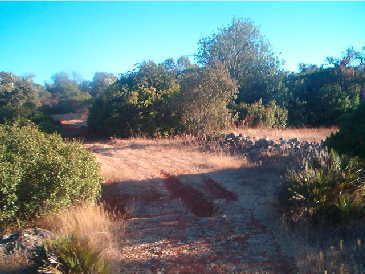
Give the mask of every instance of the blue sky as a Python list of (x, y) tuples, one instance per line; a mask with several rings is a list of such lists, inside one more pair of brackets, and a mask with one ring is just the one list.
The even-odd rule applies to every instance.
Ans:
[(290, 70), (295, 70), (300, 62), (320, 64), (324, 61), (326, 56), (338, 56), (349, 46), (365, 46), (365, 2), (237, 2), (103, 2), (0, 2), (0, 71), (10, 71), (21, 75), (34, 73), (36, 82), (42, 83), (49, 80), (52, 74), (62, 71), (69, 72), (77, 72), (85, 79), (90, 79), (95, 71), (104, 71), (118, 73), (132, 69), (134, 64), (149, 59), (159, 62), (167, 58), (195, 54), (198, 40), (203, 37), (230, 23), (233, 17), (240, 18), (250, 18), (259, 26), (261, 31), (271, 43), (274, 50), (286, 62), (285, 67)]

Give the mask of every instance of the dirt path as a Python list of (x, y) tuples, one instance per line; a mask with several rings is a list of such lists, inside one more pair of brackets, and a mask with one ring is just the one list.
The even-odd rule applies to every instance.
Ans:
[(140, 139), (125, 141), (117, 141), (106, 143), (95, 143), (87, 145), (96, 155), (102, 165), (103, 175), (106, 179), (104, 190), (104, 196), (111, 205), (124, 209), (129, 217), (126, 223), (125, 241), (122, 245), (122, 271), (130, 273), (246, 273), (290, 273), (294, 272), (292, 260), (284, 256), (275, 234), (271, 228), (278, 215), (275, 209), (275, 192), (280, 181), (280, 175), (271, 170), (255, 167), (246, 163), (242, 159), (201, 153), (195, 148), (187, 148), (175, 141), (148, 141)]

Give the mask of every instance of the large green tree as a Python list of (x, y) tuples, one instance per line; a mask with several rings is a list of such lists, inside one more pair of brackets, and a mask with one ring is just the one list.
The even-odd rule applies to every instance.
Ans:
[(107, 88), (115, 82), (116, 82), (117, 78), (113, 73), (101, 72), (96, 72), (93, 77), (94, 78), (90, 81), (83, 81), (80, 86), (80, 90), (87, 92), (94, 97), (98, 96), (107, 90)]
[(263, 102), (266, 103), (273, 99), (278, 99), (285, 90), (284, 82), (285, 76), (280, 69), (280, 62), (271, 49), (269, 43), (261, 34), (256, 25), (249, 20), (235, 20), (229, 26), (221, 29), (216, 33), (200, 40), (197, 58), (201, 65), (207, 65), (212, 63), (219, 62), (223, 64), (229, 72), (231, 77), (238, 82), (239, 87), (238, 102), (244, 102), (251, 103), (257, 101), (262, 98)]

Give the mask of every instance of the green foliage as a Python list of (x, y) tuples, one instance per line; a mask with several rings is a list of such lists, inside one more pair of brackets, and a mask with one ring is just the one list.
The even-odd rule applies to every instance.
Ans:
[(358, 159), (340, 155), (333, 151), (329, 151), (326, 149), (321, 149), (304, 152), (297, 158), (297, 166), (288, 170), (286, 176), (286, 182), (285, 201), (289, 207), (293, 218), (297, 220), (309, 218), (317, 222), (325, 222), (327, 221), (335, 223), (347, 221), (351, 218), (355, 218), (364, 215), (365, 174), (364, 163)]
[(344, 153), (349, 155), (361, 157), (363, 159), (365, 159), (365, 103), (362, 103), (355, 111), (344, 116), (343, 116), (340, 124), (340, 128), (338, 132), (331, 135), (326, 141), (329, 146), (341, 153)]
[(72, 78), (66, 73), (56, 73), (52, 78), (53, 82), (49, 84), (46, 84), (46, 89), (51, 95), (49, 102), (41, 109), (45, 112), (51, 114), (59, 114), (71, 112), (76, 112), (82, 108), (86, 108), (90, 105), (91, 97), (89, 93), (85, 91), (81, 90), (82, 83), (75, 74)]
[(266, 104), (271, 100), (278, 99), (282, 94), (286, 92), (284, 84), (285, 75), (280, 69), (280, 63), (272, 51), (269, 43), (261, 34), (257, 26), (251, 20), (238, 20), (234, 19), (230, 25), (219, 30), (218, 32), (199, 41), (198, 56), (198, 60), (201, 64), (206, 65), (218, 62), (222, 63), (228, 71), (232, 79), (236, 80), (239, 86), (239, 90), (237, 103), (245, 102), (252, 103), (258, 101), (261, 97)]
[(231, 79), (223, 65), (219, 64), (215, 64), (204, 68), (190, 71), (184, 77), (182, 83), (182, 90), (177, 102), (177, 106), (181, 116), (181, 121), (183, 130), (189, 133), (198, 134), (203, 134), (222, 129), (231, 124), (232, 118), (228, 105), (233, 101), (237, 88), (235, 81)]
[(177, 118), (176, 111), (172, 106), (171, 102), (181, 88), (174, 73), (170, 71), (162, 64), (156, 64), (152, 62), (145, 62), (140, 65), (137, 70), (124, 75), (104, 93), (99, 96), (95, 101), (91, 109), (88, 122), (91, 129), (98, 133), (105, 135), (116, 135), (120, 136), (141, 135), (167, 135), (171, 134), (176, 130)]
[(11, 125), (0, 125), (0, 219), (2, 223), (28, 219), (44, 213), (56, 211), (62, 208), (85, 201), (93, 201), (99, 196), (101, 179), (98, 173), (98, 165), (92, 155), (77, 142), (64, 142), (61, 137), (55, 134), (46, 134), (41, 132), (33, 125), (24, 125), (15, 124)]
[[(103, 249), (91, 245), (87, 240), (75, 235), (62, 237), (46, 242), (42, 256), (44, 259), (43, 266), (39, 269), (45, 273), (58, 273), (81, 274), (107, 274), (111, 273), (111, 268), (107, 260), (102, 255)], [(57, 264), (54, 263), (56, 259)]]
[(314, 65), (301, 65), (301, 72), (289, 75), (286, 82), (287, 87), (290, 92), (287, 105), (289, 113), (289, 123), (292, 125), (309, 125), (313, 126), (326, 125), (334, 125), (338, 123), (341, 116), (352, 111), (357, 108), (360, 102), (361, 91), (365, 90), (365, 73), (364, 66), (358, 63), (358, 57), (347, 52), (345, 56), (335, 62), (329, 67), (318, 67)]
[(40, 126), (40, 129), (46, 132), (53, 132), (59, 130), (59, 125), (48, 116), (38, 110), (38, 108), (48, 96), (47, 92), (39, 85), (33, 83), (31, 78), (18, 77), (12, 73), (0, 72), (0, 123), (15, 121), (20, 121), (30, 120)]
[(282, 108), (274, 101), (270, 101), (268, 105), (264, 106), (261, 99), (259, 101), (252, 104), (241, 103), (237, 109), (239, 116), (239, 120), (243, 121), (244, 125), (251, 127), (255, 127), (260, 126), (274, 128), (283, 128), (287, 126), (288, 112), (286, 109)]
[[(38, 126), (39, 130), (40, 130), (46, 133), (50, 133), (61, 132), (61, 127), (60, 123), (54, 120), (48, 115), (47, 116), (44, 112), (36, 111), (28, 118), (30, 122), (34, 123)], [(17, 120), (17, 122), (21, 121), (22, 120)]]
[(100, 72), (96, 72), (93, 77), (92, 81), (85, 81), (81, 83), (81, 85), (80, 89), (87, 92), (94, 97), (96, 97), (105, 92), (108, 88), (112, 84), (117, 81), (117, 77), (113, 74), (112, 73)]

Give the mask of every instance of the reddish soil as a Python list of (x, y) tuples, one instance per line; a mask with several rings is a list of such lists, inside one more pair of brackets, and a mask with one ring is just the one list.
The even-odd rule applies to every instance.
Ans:
[(214, 198), (219, 199), (225, 199), (228, 201), (237, 201), (238, 199), (237, 195), (233, 192), (229, 191), (223, 187), (218, 183), (212, 179), (210, 178), (205, 178), (204, 183), (205, 190), (212, 195), (213, 195)]
[(178, 178), (167, 173), (161, 170), (161, 174), (165, 179), (165, 184), (167, 189), (173, 198), (177, 198), (181, 199), (186, 207), (190, 209), (193, 214), (199, 217), (211, 217), (214, 213), (214, 205), (205, 198), (203, 193), (196, 189), (190, 186), (184, 184), (180, 182)]

